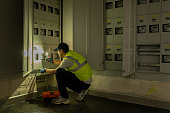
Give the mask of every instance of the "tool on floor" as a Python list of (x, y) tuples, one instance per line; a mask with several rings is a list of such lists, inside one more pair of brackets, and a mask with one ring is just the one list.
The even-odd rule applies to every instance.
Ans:
[[(55, 99), (60, 97), (60, 92), (58, 91), (50, 91), (48, 86), (46, 78), (45, 80), (44, 78), (45, 82), (44, 80), (47, 90), (46, 92), (42, 92), (42, 96), (44, 104), (51, 103), (52, 99)], [(46, 71), (45, 67), (44, 69), (40, 69), (34, 70), (31, 72), (36, 74), (35, 75), (36, 77), (37, 73), (45, 73)]]

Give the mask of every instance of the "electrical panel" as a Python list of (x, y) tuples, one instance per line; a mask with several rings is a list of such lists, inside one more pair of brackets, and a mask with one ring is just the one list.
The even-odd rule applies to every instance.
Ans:
[(148, 15), (148, 28), (149, 26), (148, 31), (149, 29), (148, 37), (148, 41), (147, 39), (148, 43), (155, 44), (160, 44), (160, 14), (151, 14), (153, 15)]
[(170, 0), (137, 0), (136, 6), (137, 10), (136, 14), (137, 14), (136, 20), (137, 18), (136, 25), (136, 40), (137, 54), (136, 61), (137, 59), (136, 65), (136, 69), (139, 70), (146, 71), (150, 71), (166, 73), (170, 73), (170, 71), (168, 68), (170, 65), (170, 38), (169, 39), (170, 33)]
[(106, 0), (105, 5), (105, 11), (106, 16), (105, 21), (106, 19), (105, 26), (105, 69), (108, 70), (113, 70), (120, 71), (122, 70), (123, 52), (123, 43), (124, 19), (123, 20), (124, 10), (123, 6), (124, 1), (122, 0)]
[(161, 62), (160, 60), (161, 63), (160, 72), (166, 73), (170, 73), (169, 66), (170, 68), (170, 44), (162, 44), (161, 47)]
[(162, 26), (160, 27), (162, 27), (161, 34), (161, 43), (163, 44), (170, 43), (170, 37), (169, 39), (170, 33), (170, 12), (168, 13), (162, 13), (161, 16), (161, 22)]
[(148, 30), (147, 26), (148, 24), (147, 19), (148, 21), (147, 16), (148, 15), (143, 15), (145, 16), (137, 16), (137, 23), (136, 21), (137, 25), (137, 34), (136, 32), (137, 40), (137, 44), (143, 44), (147, 43), (148, 37), (147, 38), (148, 34)]
[(43, 61), (47, 58), (56, 59), (58, 59), (58, 55), (57, 54), (54, 50), (60, 42), (60, 4), (59, 0), (34, 0), (33, 4), (34, 12), (34, 26), (33, 33), (34, 51), (34, 69), (47, 67), (46, 68), (52, 67), (51, 66), (51, 64), (49, 64)]
[(170, 37), (169, 39), (170, 33), (170, 12), (166, 13), (162, 13), (161, 16), (161, 28), (162, 26), (161, 33), (161, 61), (160, 59), (161, 64), (160, 71), (164, 73), (170, 73), (169, 67), (170, 65)]

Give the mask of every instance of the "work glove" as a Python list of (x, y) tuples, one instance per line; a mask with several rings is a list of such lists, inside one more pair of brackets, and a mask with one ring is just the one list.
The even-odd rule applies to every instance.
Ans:
[(46, 72), (46, 68), (41, 68), (43, 69), (39, 69), (41, 73), (45, 73)]

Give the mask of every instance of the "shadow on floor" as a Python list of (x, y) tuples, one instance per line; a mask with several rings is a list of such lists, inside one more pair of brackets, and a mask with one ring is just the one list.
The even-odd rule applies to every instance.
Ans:
[(41, 97), (36, 99), (30, 100), (25, 102), (21, 102), (17, 104), (11, 105), (7, 107), (7, 106), (0, 109), (0, 113), (170, 113), (170, 111), (162, 109), (155, 108), (139, 105), (122, 102), (110, 100), (108, 99), (98, 97), (87, 95), (84, 100), (85, 101), (77, 101), (75, 100), (76, 94), (74, 93), (70, 93), (70, 105), (55, 105), (50, 103), (46, 103), (44, 104), (43, 100)]

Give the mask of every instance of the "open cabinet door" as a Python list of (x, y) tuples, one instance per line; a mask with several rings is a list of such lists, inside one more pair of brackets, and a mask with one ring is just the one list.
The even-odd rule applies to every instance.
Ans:
[(104, 19), (103, 21), (104, 17), (103, 10), (104, 12), (103, 5), (104, 7), (103, 2), (104, 4), (103, 0), (89, 0), (89, 31), (89, 37), (88, 56), (89, 63), (92, 68), (92, 69), (97, 70), (103, 70), (104, 68)]
[(83, 56), (87, 58), (87, 60), (90, 65), (92, 69), (97, 70), (101, 70), (103, 69), (104, 53), (103, 30), (104, 32), (103, 27), (103, 0), (74, 0), (73, 3), (73, 50), (78, 52), (82, 54)]
[(1, 33), (0, 42), (0, 49), (1, 53), (0, 58), (0, 78), (7, 79), (17, 78), (22, 76), (22, 61), (23, 53), (22, 55), (23, 43), (23, 0), (1, 0), (0, 3), (0, 12), (1, 16), (0, 21), (1, 22), (0, 29), (0, 35)]
[(124, 31), (123, 48), (123, 65), (122, 72), (123, 70), (122, 77), (126, 77), (131, 75), (134, 74), (135, 70), (135, 31), (136, 21), (135, 16), (136, 18), (136, 12), (135, 8), (136, 4), (136, 0), (124, 0), (124, 10), (125, 8), (124, 13), (125, 11), (124, 16), (124, 17), (126, 21), (124, 25)]
[(32, 42), (32, 30), (33, 26), (32, 28), (33, 20), (33, 0), (24, 0), (24, 28), (23, 33), (24, 31), (23, 38), (23, 49), (24, 53), (23, 58), (23, 76), (25, 76), (30, 73), (33, 69), (32, 58), (33, 54), (32, 49), (33, 40)]

